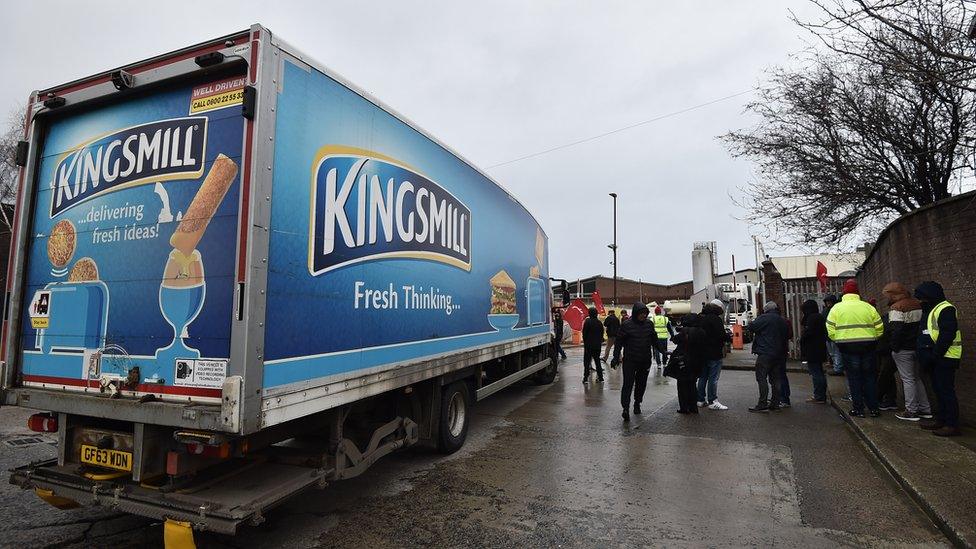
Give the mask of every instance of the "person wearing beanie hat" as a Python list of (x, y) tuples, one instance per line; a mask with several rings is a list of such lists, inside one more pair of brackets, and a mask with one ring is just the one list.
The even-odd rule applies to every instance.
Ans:
[[(828, 354), (831, 360), (832, 366), (826, 375), (839, 376), (843, 375), (842, 362), (838, 346), (830, 339), (826, 337), (826, 346)], [(823, 299), (824, 306), (822, 315), (825, 321), (832, 307), (838, 302), (838, 298), (832, 294), (827, 294)], [(823, 328), (826, 330), (826, 323)]]
[(847, 380), (853, 407), (850, 411), (851, 417), (864, 417), (864, 409), (866, 405), (872, 417), (878, 417), (880, 413), (877, 390), (878, 374), (876, 356), (877, 343), (883, 332), (883, 322), (877, 310), (867, 302), (861, 300), (855, 279), (848, 279), (844, 285), (844, 294), (840, 302), (831, 308), (826, 321), (828, 337), (837, 344), (840, 351), (843, 368), (847, 374)]

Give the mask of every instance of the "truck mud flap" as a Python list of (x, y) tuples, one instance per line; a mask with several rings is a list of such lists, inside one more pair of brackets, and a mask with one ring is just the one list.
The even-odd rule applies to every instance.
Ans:
[(30, 464), (11, 471), (10, 483), (25, 489), (37, 490), (54, 497), (75, 501), (82, 505), (99, 505), (162, 521), (170, 520), (190, 522), (195, 529), (234, 535), (241, 523), (260, 524), (264, 520), (263, 513), (282, 502), (286, 498), (313, 487), (324, 487), (335, 471), (271, 462), (257, 462), (244, 464), (232, 473), (176, 491), (170, 492), (141, 486), (128, 480), (121, 482), (90, 480), (76, 474), (77, 466), (59, 467), (55, 460)]

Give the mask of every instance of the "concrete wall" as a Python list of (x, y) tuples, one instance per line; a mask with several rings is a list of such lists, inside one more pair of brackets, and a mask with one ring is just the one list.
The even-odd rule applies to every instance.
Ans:
[(962, 365), (957, 375), (956, 390), (959, 398), (962, 421), (976, 427), (976, 191), (957, 196), (920, 209), (893, 222), (879, 237), (869, 254), (858, 277), (861, 294), (866, 299), (877, 298), (881, 310), (886, 311), (886, 302), (880, 293), (884, 285), (892, 281), (902, 282), (912, 289), (921, 281), (934, 280), (943, 285), (948, 299), (957, 307), (963, 338), (963, 354)]

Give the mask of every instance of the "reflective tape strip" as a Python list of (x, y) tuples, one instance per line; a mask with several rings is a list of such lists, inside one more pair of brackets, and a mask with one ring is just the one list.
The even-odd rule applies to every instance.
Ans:
[(866, 328), (871, 329), (878, 325), (876, 324), (852, 324), (848, 325), (839, 325), (835, 326), (837, 330), (848, 329), (853, 329)]

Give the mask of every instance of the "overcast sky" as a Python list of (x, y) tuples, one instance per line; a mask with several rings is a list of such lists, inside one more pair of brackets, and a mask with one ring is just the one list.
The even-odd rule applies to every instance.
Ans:
[[(247, 2), (216, 3), (170, 1), (147, 4), (127, 2), (18, 2), (5, 5), (5, 31), (0, 38), (0, 109), (21, 109), (30, 92), (262, 23), (284, 39), (391, 105), (492, 175), (534, 213), (550, 237), (551, 276), (570, 278), (611, 272), (609, 243), (612, 238), (610, 191), (618, 192), (619, 275), (667, 284), (691, 278), (691, 250), (693, 241), (717, 240), (722, 270), (728, 270), (733, 252), (738, 266), (754, 266), (750, 227), (738, 219), (743, 213), (727, 198), (754, 176), (749, 163), (733, 160), (715, 136), (753, 123), (743, 110), (747, 94), (586, 143), (501, 166), (491, 166), (751, 89), (771, 64), (789, 64), (789, 55), (804, 47), (804, 35), (788, 19), (788, 10), (814, 15), (806, 0), (737, 0), (585, 2)], [(152, 4), (152, 11), (135, 8)]]

